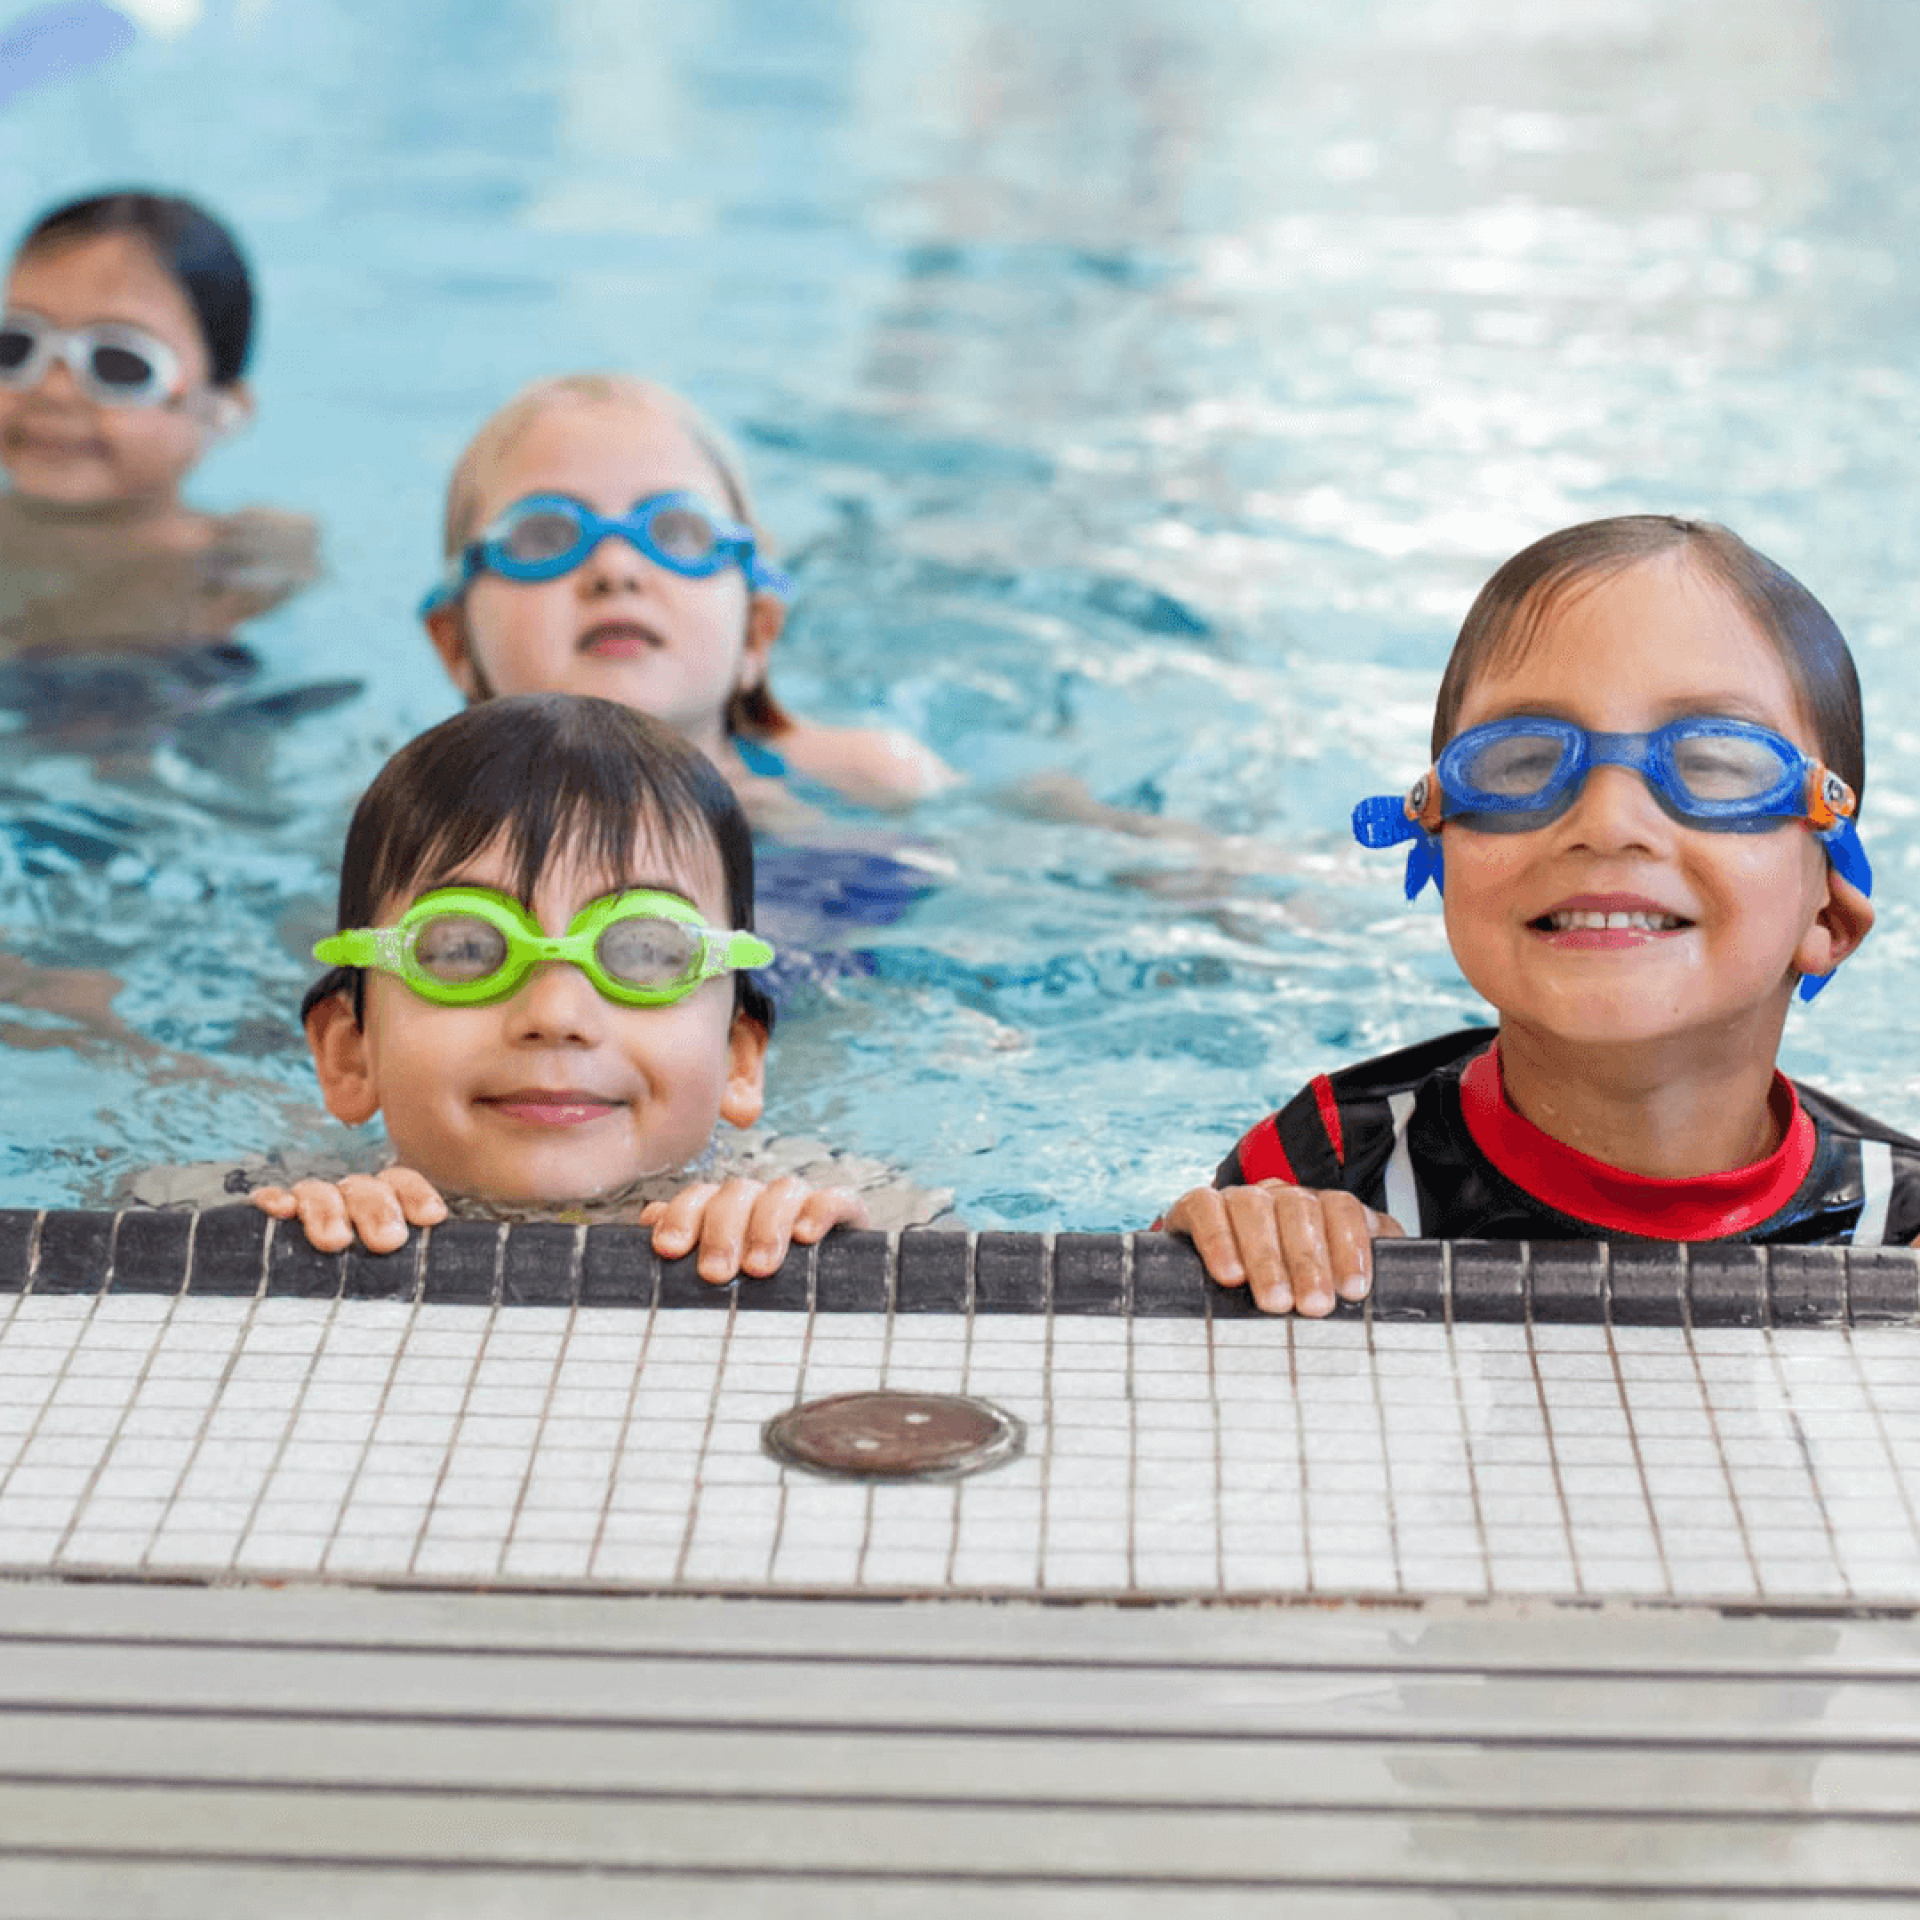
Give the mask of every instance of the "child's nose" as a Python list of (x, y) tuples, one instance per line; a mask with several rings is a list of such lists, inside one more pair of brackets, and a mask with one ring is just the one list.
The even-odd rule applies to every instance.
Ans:
[(1597, 852), (1657, 850), (1666, 844), (1673, 824), (1642, 775), (1630, 766), (1604, 765), (1591, 769), (1571, 809), (1559, 823), (1562, 843), (1588, 847)]
[(629, 541), (610, 533), (591, 551), (582, 564), (578, 576), (581, 591), (589, 596), (612, 591), (629, 590), (643, 585), (651, 575), (651, 568), (643, 555)]
[(567, 1045), (592, 1045), (599, 1040), (605, 1003), (584, 972), (569, 961), (549, 961), (536, 966), (517, 994), (507, 1004), (515, 1037), (530, 1044)]
[(34, 384), (36, 390), (51, 397), (66, 399), (81, 397), (81, 391), (73, 371), (63, 354), (56, 353), (46, 366)]

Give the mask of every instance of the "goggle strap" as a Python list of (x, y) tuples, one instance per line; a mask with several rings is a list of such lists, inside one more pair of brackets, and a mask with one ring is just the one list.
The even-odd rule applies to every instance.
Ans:
[(1352, 811), (1352, 830), (1357, 841), (1371, 848), (1386, 848), (1412, 840), (1405, 875), (1406, 898), (1413, 901), (1431, 879), (1437, 891), (1443, 888), (1443, 855), (1438, 832), (1425, 826), (1418, 813), (1422, 804), (1437, 807), (1438, 782), (1430, 776), (1408, 795), (1377, 795), (1359, 802)]
[(1834, 872), (1856, 888), (1862, 895), (1870, 898), (1873, 884), (1871, 866), (1852, 818), (1841, 818), (1831, 827), (1815, 830), (1816, 837), (1822, 842)]
[(1363, 799), (1353, 808), (1351, 818), (1352, 830), (1357, 842), (1372, 848), (1387, 848), (1414, 837), (1423, 830), (1417, 820), (1409, 815), (1405, 799), (1399, 795), (1381, 795)]
[(357, 929), (340, 931), (318, 942), (312, 950), (313, 957), (330, 965), (349, 968), (394, 967), (399, 960), (392, 937), (393, 929)]
[(709, 944), (708, 977), (718, 973), (749, 970), (770, 965), (775, 957), (773, 947), (752, 933), (737, 931), (729, 934), (716, 954), (714, 945)]
[(1416, 899), (1429, 880), (1434, 884), (1436, 893), (1444, 892), (1443, 852), (1441, 842), (1437, 834), (1423, 832), (1409, 852), (1405, 877), (1405, 895), (1410, 902)]

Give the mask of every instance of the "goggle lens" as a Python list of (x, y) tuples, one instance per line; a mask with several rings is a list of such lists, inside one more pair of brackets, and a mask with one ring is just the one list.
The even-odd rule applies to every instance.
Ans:
[(1780, 782), (1786, 766), (1779, 754), (1758, 740), (1736, 735), (1683, 736), (1671, 748), (1671, 763), (1675, 779), (1692, 800), (1707, 803), (1735, 803), (1756, 800), (1771, 792)]
[(522, 564), (543, 565), (570, 553), (579, 542), (582, 528), (576, 518), (556, 509), (537, 509), (513, 520), (499, 536), (499, 545), (507, 557)]
[(31, 356), (35, 345), (34, 337), (24, 329), (10, 326), (0, 330), (0, 374), (14, 373), (23, 368)]
[(684, 923), (649, 917), (636, 917), (615, 922), (599, 938), (595, 950), (600, 966), (611, 978), (628, 987), (655, 990), (670, 988), (696, 971), (704, 945), (698, 931)]
[(655, 546), (664, 554), (684, 563), (699, 565), (712, 560), (720, 543), (719, 531), (713, 520), (697, 509), (681, 505), (656, 510), (649, 518), (647, 530)]
[(1478, 794), (1513, 799), (1523, 799), (1545, 794), (1554, 784), (1572, 753), (1571, 743), (1555, 734), (1512, 734), (1483, 742), (1472, 749), (1459, 771), (1465, 782)]
[(499, 927), (476, 916), (448, 914), (429, 919), (417, 930), (412, 947), (412, 958), (421, 971), (435, 980), (452, 985), (471, 985), (499, 972), (509, 961), (508, 939)]
[(136, 350), (124, 345), (100, 344), (93, 347), (87, 363), (94, 380), (102, 387), (131, 394), (144, 390), (156, 381), (156, 367)]

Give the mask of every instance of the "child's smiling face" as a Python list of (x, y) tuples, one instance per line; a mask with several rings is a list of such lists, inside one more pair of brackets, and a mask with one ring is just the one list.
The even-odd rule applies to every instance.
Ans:
[[(348, 998), (336, 994), (309, 1017), (309, 1036), (328, 1109), (351, 1125), (382, 1113), (396, 1159), (445, 1191), (516, 1203), (561, 1204), (616, 1191), (641, 1176), (683, 1166), (704, 1150), (718, 1117), (745, 1127), (759, 1116), (766, 1033), (755, 1021), (735, 1016), (733, 979), (723, 974), (672, 1005), (629, 1008), (603, 998), (577, 965), (541, 964), (508, 1000), (478, 1007), (437, 1006), (383, 971), (367, 972), (364, 1026), (355, 1026)], [(714, 928), (727, 925), (726, 890), (716, 850), (692, 859), (663, 852), (641, 835), (628, 873), (586, 867), (564, 847), (549, 860), (528, 905), (545, 930), (558, 936), (585, 905), (614, 893), (642, 886), (679, 894)], [(429, 887), (468, 883), (512, 894), (513, 864), (498, 841), (459, 867), (381, 905), (377, 924), (390, 925)]]
[(55, 362), (35, 385), (24, 389), (0, 387), (0, 458), (18, 495), (80, 509), (172, 502), (182, 480), (207, 448), (208, 430), (200, 411), (178, 402), (205, 394), (210, 371), (208, 350), (186, 295), (137, 235), (117, 233), (31, 249), (13, 263), (6, 283), (5, 307), (32, 312), (67, 330), (108, 320), (152, 334), (172, 349), (180, 362), (182, 391), (170, 405), (105, 406), (84, 394), (65, 365)]
[[(545, 582), (518, 582), (481, 572), (459, 600), (429, 616), (428, 627), (449, 673), (468, 696), (553, 691), (599, 695), (659, 719), (710, 751), (723, 741), (727, 704), (737, 686), (758, 680), (779, 625), (779, 602), (750, 595), (741, 569), (731, 566), (708, 578), (686, 578), (653, 564), (627, 541), (610, 535), (574, 571)], [(475, 535), (511, 505), (535, 493), (569, 494), (609, 519), (624, 516), (641, 498), (689, 490), (727, 514), (727, 490), (713, 460), (671, 411), (639, 400), (557, 397), (476, 475)]]
[[(1452, 823), (1444, 828), (1446, 929), (1456, 959), (1474, 988), (1500, 1012), (1503, 1030), (1522, 1029), (1541, 1044), (1646, 1049), (1663, 1070), (1682, 1074), (1691, 1059), (1773, 1058), (1796, 976), (1830, 971), (1867, 933), (1873, 909), (1831, 874), (1821, 845), (1797, 822), (1759, 833), (1708, 831), (1673, 819), (1633, 769), (1597, 766), (1567, 814), (1536, 830), (1493, 834)], [(1821, 749), (1776, 649), (1722, 587), (1676, 551), (1572, 588), (1546, 614), (1522, 656), (1466, 688), (1456, 731), (1517, 714), (1553, 714), (1592, 731), (1642, 733), (1686, 715), (1728, 715), (1771, 728), (1817, 760)], [(1573, 927), (1564, 916), (1603, 912), (1634, 917), (1624, 928)]]

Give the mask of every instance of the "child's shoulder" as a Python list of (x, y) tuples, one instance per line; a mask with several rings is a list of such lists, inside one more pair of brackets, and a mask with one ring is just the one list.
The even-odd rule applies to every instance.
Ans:
[(1896, 1129), (1816, 1087), (1795, 1079), (1792, 1083), (1800, 1103), (1815, 1120), (1835, 1132), (1855, 1139), (1880, 1141), (1907, 1154), (1920, 1157), (1920, 1139)]
[(788, 770), (837, 791), (862, 804), (879, 807), (907, 806), (958, 782), (959, 776), (925, 745), (900, 732), (881, 729), (823, 726), (800, 719), (777, 735), (773, 744)]
[(1323, 1081), (1342, 1097), (1356, 1100), (1390, 1098), (1394, 1093), (1414, 1090), (1437, 1074), (1455, 1074), (1494, 1043), (1498, 1031), (1490, 1026), (1455, 1030), (1314, 1078), (1297, 1098), (1310, 1096)]
[(1496, 1040), (1494, 1028), (1469, 1028), (1455, 1031), (1314, 1077), (1277, 1110), (1256, 1123), (1241, 1137), (1216, 1174), (1216, 1185), (1255, 1184), (1270, 1177), (1314, 1187), (1350, 1187), (1356, 1179), (1371, 1178), (1390, 1152), (1398, 1121), (1396, 1102), (1410, 1103), (1429, 1084), (1454, 1079)]

